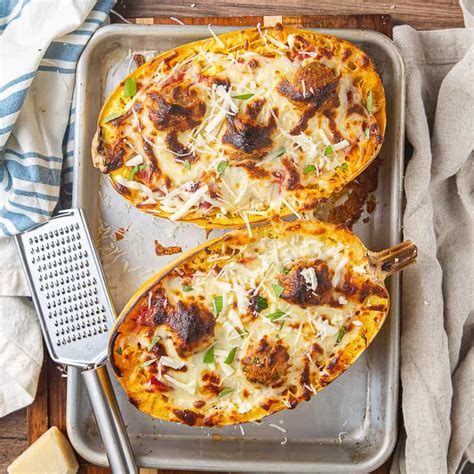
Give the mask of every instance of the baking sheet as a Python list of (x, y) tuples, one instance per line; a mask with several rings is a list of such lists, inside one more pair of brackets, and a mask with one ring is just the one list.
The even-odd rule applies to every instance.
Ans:
[[(380, 334), (363, 356), (341, 377), (309, 402), (300, 404), (296, 409), (268, 417), (262, 422), (222, 428), (195, 428), (156, 420), (137, 411), (127, 400), (121, 388), (115, 383), (116, 391), (132, 444), (141, 466), (159, 468), (246, 471), (367, 471), (376, 468), (388, 458), (396, 441), (397, 427), (399, 306), (399, 276), (387, 280), (392, 302), (390, 314)], [(145, 214), (132, 207), (113, 190), (108, 180), (92, 167), (90, 145), (101, 105), (114, 87), (134, 66), (132, 58), (134, 52), (144, 53), (148, 57), (181, 44), (210, 36), (207, 28), (198, 26), (151, 26), (113, 25), (102, 29), (93, 37), (80, 61), (77, 79), (75, 176), (73, 192), (73, 205), (84, 209), (96, 240), (116, 308), (119, 312), (137, 287), (177, 255), (156, 257), (154, 249), (154, 239), (164, 246), (179, 245), (184, 251), (224, 232), (215, 230), (210, 234), (191, 224), (177, 224)], [(354, 30), (317, 30), (347, 39), (362, 47), (374, 60), (382, 77), (387, 97), (387, 131), (382, 153), (384, 163), (379, 172), (379, 185), (375, 195), (377, 205), (367, 224), (357, 223), (354, 230), (371, 250), (379, 250), (399, 242), (402, 189), (405, 74), (402, 59), (392, 42), (380, 33)], [(67, 422), (69, 438), (80, 455), (94, 464), (107, 465), (107, 460), (79, 374), (73, 368), (68, 374), (68, 399)], [(218, 35), (237, 27), (212, 27)], [(115, 231), (125, 228), (124, 239), (116, 241)]]

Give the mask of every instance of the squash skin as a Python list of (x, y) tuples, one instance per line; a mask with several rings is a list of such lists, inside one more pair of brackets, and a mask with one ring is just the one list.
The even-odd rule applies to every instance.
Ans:
[[(382, 82), (370, 58), (352, 44), (334, 37), (297, 29), (279, 26), (261, 29), (269, 32), (283, 42), (291, 35), (299, 35), (312, 45), (331, 44), (337, 51), (350, 50), (354, 63), (359, 63), (366, 69), (361, 73), (363, 87), (361, 91), (363, 96), (370, 90), (377, 107), (373, 114), (373, 120), (379, 131), (370, 135), (364, 155), (350, 158), (348, 170), (343, 173), (336, 173), (331, 180), (331, 184), (325, 189), (304, 189), (300, 192), (303, 204), (295, 209), (299, 212), (309, 211), (333, 194), (341, 190), (346, 184), (354, 179), (367, 168), (380, 151), (386, 126), (385, 97)], [(196, 53), (203, 46), (213, 42), (214, 38), (210, 38), (181, 46), (161, 54), (141, 66), (122, 81), (105, 103), (98, 118), (98, 128), (92, 144), (92, 158), (95, 166), (103, 172), (107, 172), (108, 161), (107, 154), (102, 150), (109, 134), (108, 127), (104, 120), (113, 111), (117, 109), (117, 104), (123, 102), (122, 92), (125, 82), (132, 77), (139, 84), (152, 74), (162, 61), (169, 59), (169, 64), (173, 65)], [(233, 214), (224, 217), (213, 210), (204, 217), (201, 212), (192, 211), (178, 220), (192, 223), (205, 228), (237, 228), (245, 226), (248, 222), (239, 215)], [(232, 32), (219, 36), (220, 41), (224, 44), (224, 49), (215, 45), (209, 49), (212, 51), (229, 50), (246, 41), (258, 44), (259, 33), (256, 29)], [(140, 206), (135, 192), (123, 196), (141, 210), (163, 218), (169, 218), (171, 214), (165, 211), (158, 205)], [(248, 214), (247, 219), (249, 224), (269, 222), (273, 214), (267, 211), (263, 216)], [(124, 189), (115, 181), (115, 176), (123, 171), (123, 167), (110, 173), (113, 186), (122, 195)], [(284, 207), (278, 215), (283, 218), (294, 214), (290, 208)]]
[[(195, 426), (221, 426), (258, 420), (273, 413), (295, 407), (299, 402), (310, 400), (312, 393), (303, 392), (274, 402), (268, 409), (256, 406), (246, 413), (242, 414), (234, 412), (230, 413), (222, 412), (210, 420), (196, 409), (197, 416), (193, 416), (189, 419), (177, 417), (176, 412), (177, 407), (162, 398), (160, 393), (145, 392), (139, 387), (130, 386), (127, 381), (127, 371), (139, 362), (134, 353), (126, 363), (117, 352), (121, 338), (133, 331), (134, 325), (134, 309), (140, 301), (147, 298), (148, 292), (170, 274), (175, 267), (202, 253), (207, 248), (212, 248), (237, 238), (245, 242), (247, 238), (246, 233), (241, 231), (234, 231), (229, 234), (205, 243), (187, 252), (166, 266), (140, 287), (127, 304), (120, 315), (112, 332), (109, 345), (109, 355), (115, 374), (127, 393), (132, 403), (141, 411), (163, 420), (189, 424)], [(336, 350), (325, 363), (325, 375), (316, 380), (309, 381), (317, 392), (325, 388), (355, 362), (372, 341), (385, 321), (389, 308), (389, 296), (384, 287), (376, 268), (369, 265), (368, 269), (378, 291), (369, 295), (373, 309), (365, 305), (359, 319), (363, 324), (363, 336), (354, 338), (346, 345)], [(291, 223), (274, 222), (270, 225), (252, 229), (257, 239), (273, 233), (290, 232), (302, 232), (313, 235), (318, 238), (322, 235), (328, 236), (338, 242), (343, 242), (364, 255), (370, 254), (359, 239), (345, 228), (316, 221), (299, 221)]]

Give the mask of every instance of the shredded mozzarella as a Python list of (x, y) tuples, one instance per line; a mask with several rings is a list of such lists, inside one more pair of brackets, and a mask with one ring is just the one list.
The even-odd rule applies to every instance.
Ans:
[(137, 154), (137, 155), (129, 159), (129, 160), (125, 162), (125, 166), (129, 167), (133, 167), (142, 164), (144, 160), (141, 154)]
[(185, 366), (184, 362), (178, 359), (172, 357), (166, 356), (161, 356), (160, 360), (159, 361), (162, 365), (175, 369), (179, 369)]
[(207, 184), (206, 184), (195, 191), (187, 201), (183, 204), (181, 208), (169, 216), (169, 220), (175, 221), (181, 218), (187, 214), (193, 206), (195, 206), (199, 201), (209, 190)]

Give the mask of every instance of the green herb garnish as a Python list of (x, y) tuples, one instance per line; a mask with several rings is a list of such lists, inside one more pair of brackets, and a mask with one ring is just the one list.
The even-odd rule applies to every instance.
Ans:
[(285, 323), (285, 320), (282, 320), (280, 324), (280, 326), (278, 330), (279, 333), (281, 330), (282, 330)]
[(222, 398), (231, 393), (234, 391), (232, 388), (225, 388), (219, 393), (218, 398)]
[(159, 340), (160, 338), (160, 336), (154, 336), (152, 340), (148, 345), (147, 347), (147, 351), (151, 351)]
[(130, 78), (125, 81), (125, 82), (123, 90), (123, 96), (126, 97), (130, 98), (136, 95), (137, 91), (137, 87), (135, 78)]
[(368, 343), (367, 338), (365, 334), (361, 334), (362, 339), (365, 341), (365, 342), (366, 347)]
[(286, 150), (284, 148), (280, 148), (276, 155), (276, 159), (277, 158), (281, 156), (285, 153)]
[(207, 364), (211, 364), (214, 363), (215, 359), (214, 354), (214, 346), (210, 346), (212, 347), (207, 351), (205, 355), (204, 354), (203, 362)]
[(183, 292), (188, 292), (193, 291), (194, 288), (192, 286), (184, 285), (183, 283), (182, 288)]
[(246, 94), (244, 94), (231, 96), (232, 98), (237, 99), (243, 100), (247, 100), (253, 97), (256, 94), (250, 93)]
[(277, 298), (279, 298), (283, 292), (284, 290), (284, 288), (278, 284), (272, 284), (272, 287)]
[(267, 299), (261, 296), (257, 295), (256, 300), (256, 308), (258, 312), (268, 308), (268, 303)]
[(345, 326), (341, 326), (341, 329), (340, 327), (339, 332), (336, 340), (336, 344), (340, 343), (344, 336), (346, 332), (346, 331), (344, 327)]
[(276, 311), (268, 315), (265, 316), (272, 321), (278, 320), (279, 319), (286, 314), (283, 311), (279, 310)]
[(336, 169), (340, 169), (344, 171), (348, 171), (349, 167), (349, 166), (347, 162), (345, 162), (340, 165), (341, 166), (336, 167)]
[(290, 269), (285, 267), (282, 269), (282, 273), (286, 275), (288, 275), (290, 271)]
[(238, 347), (233, 347), (231, 351), (229, 353), (224, 361), (224, 363), (229, 365), (232, 364), (233, 360), (234, 360), (237, 348)]
[(247, 333), (248, 335), (248, 331), (245, 329), (236, 328), (236, 330), (241, 337), (242, 339)]
[(137, 165), (133, 167), (131, 172), (128, 178), (128, 181), (132, 181), (133, 180), (136, 173), (146, 168), (148, 166), (145, 164), (141, 164), (143, 165)]
[(330, 144), (326, 146), (324, 150), (324, 156), (326, 156), (330, 154), (334, 153), (334, 150), (331, 144)]
[(104, 118), (103, 122), (106, 123), (107, 123), (123, 115), (123, 112), (115, 112), (117, 113), (113, 113)]
[(213, 300), (213, 305), (214, 313), (218, 316), (222, 310), (223, 306), (223, 297), (221, 296), (215, 296)]
[(220, 161), (217, 167), (217, 170), (220, 176), (221, 175), (225, 172), (226, 168), (227, 170), (228, 164), (229, 164), (227, 160)]
[(303, 171), (304, 174), (308, 174), (315, 171), (316, 169), (316, 167), (315, 166), (310, 164), (305, 167)]
[(156, 363), (156, 359), (150, 359), (146, 361), (139, 367), (143, 368), (147, 367), (154, 363), (155, 361)]
[(123, 351), (121, 347), (119, 347), (116, 351), (117, 354), (122, 355)]
[(191, 170), (191, 165), (189, 161), (190, 160), (185, 160), (183, 164), (186, 169)]
[(370, 128), (367, 127), (364, 132), (365, 138), (368, 140), (370, 137)]
[(372, 95), (372, 91), (369, 91), (367, 98), (367, 110), (370, 115), (372, 112), (373, 99)]

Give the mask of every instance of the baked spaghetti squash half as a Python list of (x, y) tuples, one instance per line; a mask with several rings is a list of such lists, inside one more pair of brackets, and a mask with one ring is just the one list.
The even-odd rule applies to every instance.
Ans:
[(257, 420), (272, 413), (294, 407), (325, 387), (351, 365), (372, 341), (384, 322), (389, 306), (389, 297), (383, 283), (385, 276), (413, 262), (417, 250), (410, 241), (378, 254), (370, 253), (351, 232), (340, 227), (316, 221), (301, 221), (290, 223), (274, 223), (254, 229), (252, 236), (242, 230), (234, 231), (191, 251), (165, 268), (136, 293), (120, 316), (110, 339), (109, 354), (113, 369), (132, 403), (140, 410), (156, 418), (198, 426), (217, 426)]
[(351, 43), (331, 36), (280, 26), (233, 32), (185, 45), (161, 54), (144, 64), (122, 81), (106, 102), (100, 114), (91, 152), (95, 166), (109, 175), (116, 190), (138, 209), (177, 221), (191, 221), (207, 227), (237, 226), (312, 209), (361, 173), (376, 156), (383, 141), (386, 121), (384, 92), (381, 80), (369, 56)]

